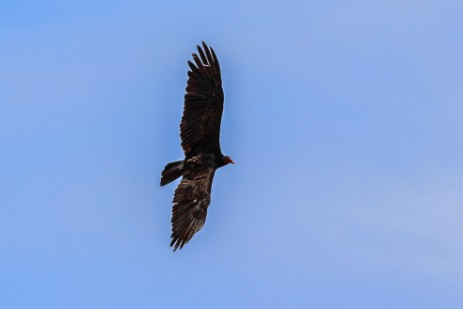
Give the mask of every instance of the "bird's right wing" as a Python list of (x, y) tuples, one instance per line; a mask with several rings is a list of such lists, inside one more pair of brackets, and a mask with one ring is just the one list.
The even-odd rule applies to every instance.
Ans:
[(205, 222), (207, 213), (207, 209), (210, 203), (211, 190), (215, 169), (211, 167), (203, 167), (184, 175), (175, 192), (173, 201), (172, 218), (172, 229), (171, 242), (170, 246), (174, 246), (174, 251), (178, 248), (182, 248), (203, 226)]
[(186, 155), (189, 156), (203, 151), (214, 152), (220, 149), (220, 143), (219, 139), (224, 97), (219, 64), (217, 58), (213, 49), (208, 47), (203, 41), (203, 49), (198, 45), (199, 58), (197, 54), (193, 54), (194, 63), (187, 61), (190, 68), (188, 75), (183, 115), (181, 123), (181, 132), (182, 146)]

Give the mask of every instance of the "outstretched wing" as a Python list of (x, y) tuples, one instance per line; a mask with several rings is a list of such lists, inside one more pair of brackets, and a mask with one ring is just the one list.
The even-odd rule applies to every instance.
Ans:
[(182, 248), (203, 226), (205, 222), (207, 213), (207, 209), (210, 203), (210, 198), (211, 190), (215, 169), (211, 167), (204, 167), (200, 169), (194, 170), (185, 175), (175, 191), (173, 202), (172, 219), (172, 238), (170, 246), (174, 246), (174, 251), (178, 248)]
[(195, 63), (188, 61), (190, 69), (188, 73), (189, 78), (187, 83), (183, 116), (181, 123), (181, 132), (182, 146), (186, 155), (193, 155), (203, 151), (213, 152), (220, 151), (220, 143), (219, 139), (224, 97), (222, 86), (220, 68), (217, 58), (213, 49), (208, 47), (203, 41), (203, 49), (197, 45), (199, 56), (193, 53), (193, 58)]

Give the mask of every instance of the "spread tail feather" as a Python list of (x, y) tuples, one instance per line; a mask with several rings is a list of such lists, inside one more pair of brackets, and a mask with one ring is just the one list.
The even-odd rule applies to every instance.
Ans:
[(183, 160), (178, 161), (172, 162), (166, 165), (162, 173), (162, 175), (160, 185), (163, 186), (170, 183), (180, 177), (183, 173)]

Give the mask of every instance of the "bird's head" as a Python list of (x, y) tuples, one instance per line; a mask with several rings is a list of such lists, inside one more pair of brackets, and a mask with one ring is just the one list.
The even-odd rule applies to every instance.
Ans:
[(223, 156), (222, 160), (223, 160), (224, 165), (227, 165), (231, 163), (231, 164), (235, 164), (235, 162), (228, 156)]

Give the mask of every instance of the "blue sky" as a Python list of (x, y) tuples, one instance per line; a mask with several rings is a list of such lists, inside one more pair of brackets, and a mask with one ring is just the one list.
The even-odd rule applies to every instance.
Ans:
[[(0, 236), (0, 308), (318, 308), (463, 308), (463, 70), (462, 1), (224, 1), (7, 1), (0, 3)], [(182, 158), (179, 131), (187, 69), (186, 62), (202, 39), (215, 48), (222, 67), (225, 101), (222, 129), (222, 149), (238, 163), (217, 172), (206, 225), (183, 250), (173, 253), (169, 247), (171, 202), (175, 185), (159, 189), (159, 175), (165, 163)]]

